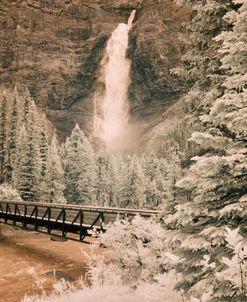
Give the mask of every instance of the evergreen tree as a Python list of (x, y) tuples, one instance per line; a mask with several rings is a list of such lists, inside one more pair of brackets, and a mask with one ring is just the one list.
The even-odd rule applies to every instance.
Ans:
[(231, 31), (224, 31), (213, 40), (223, 43), (219, 51), (221, 64), (220, 68), (224, 71), (224, 81), (223, 86), (230, 91), (235, 91), (240, 92), (247, 88), (246, 61), (246, 32), (247, 28), (246, 17), (246, 1), (242, 0), (234, 0), (235, 8), (241, 7), (237, 10), (233, 9), (228, 13), (224, 16), (224, 20), (233, 28)]
[(65, 153), (64, 166), (66, 182), (65, 197), (69, 202), (76, 203), (91, 204), (95, 202), (96, 173), (96, 162), (95, 157), (92, 146), (78, 125), (76, 125), (70, 137), (66, 140), (65, 147)]
[(222, 63), (221, 68), (224, 79), (221, 84), (221, 94), (216, 95), (208, 110), (204, 111), (200, 118), (205, 125), (205, 132), (194, 132), (190, 140), (201, 146), (201, 152), (196, 156), (192, 158), (193, 164), (186, 175), (177, 185), (185, 193), (175, 207), (176, 213), (166, 218), (165, 222), (170, 229), (175, 227), (179, 230), (173, 238), (173, 243), (176, 242), (175, 247), (181, 253), (184, 260), (180, 264), (179, 268), (183, 273), (184, 279), (179, 286), (193, 293), (207, 293), (207, 301), (231, 301), (233, 296), (235, 301), (245, 301), (247, 294), (240, 282), (237, 287), (234, 279), (221, 278), (222, 262), (223, 257), (232, 258), (232, 247), (227, 244), (227, 237), (226, 230), (233, 228), (239, 228), (241, 236), (246, 237), (247, 207), (246, 199), (247, 193), (247, 163), (246, 116), (247, 96), (246, 92), (247, 58), (247, 49), (244, 45), (247, 40), (246, 30), (247, 26), (246, 16), (247, 12), (246, 1), (236, 1), (238, 10), (232, 10), (225, 15), (224, 19), (233, 24), (233, 29), (218, 36), (215, 40), (223, 42), (219, 52), (218, 58)]
[(41, 166), (41, 175), (43, 178), (46, 174), (46, 172), (47, 166), (46, 168), (48, 156), (48, 150), (49, 140), (48, 142), (49, 136), (47, 126), (47, 121), (45, 115), (42, 115), (41, 119), (40, 120), (39, 140), (39, 147)]
[(14, 186), (19, 192), (23, 200), (29, 200), (27, 201), (33, 200), (36, 193), (35, 186), (36, 188), (36, 183), (34, 183), (33, 174), (31, 163), (30, 145), (28, 139), (28, 135), (26, 130), (24, 126), (22, 126), (18, 134), (17, 151), (18, 149), (16, 161), (13, 173), (13, 182)]
[(79, 176), (80, 190), (81, 201), (82, 200), (87, 204), (95, 204), (96, 202), (95, 192), (96, 184), (96, 160), (95, 156), (94, 151), (89, 141), (84, 134), (83, 151), (82, 155), (81, 153), (82, 159), (82, 164), (81, 166), (82, 172)]
[(149, 154), (151, 155), (145, 156), (143, 157), (141, 163), (142, 161), (143, 170), (147, 178), (148, 177), (152, 182), (154, 179), (156, 174), (159, 167), (159, 160), (157, 156), (153, 153)]
[(160, 168), (161, 167), (160, 162), (161, 160), (157, 158), (158, 157), (153, 154), (151, 154), (151, 155), (143, 157), (142, 162), (142, 164), (146, 179), (146, 188), (145, 192), (146, 198), (146, 205), (144, 205), (148, 208), (156, 208), (162, 204), (164, 204), (164, 180), (165, 174), (162, 175), (162, 172)]
[(108, 158), (105, 156), (99, 156), (97, 160), (97, 173), (96, 192), (96, 196), (97, 204), (101, 206), (108, 205), (109, 199), (109, 197), (107, 185), (107, 176)]
[(4, 94), (1, 102), (0, 113), (0, 183), (3, 183), (5, 180), (5, 169), (7, 154), (7, 98), (5, 94)]
[(124, 162), (121, 156), (111, 155), (107, 156), (100, 156), (97, 163), (98, 172), (97, 175), (97, 186), (96, 195), (97, 203), (103, 206), (110, 207), (115, 207), (119, 206), (119, 195), (122, 182), (122, 177), (124, 166)]
[(229, 0), (224, 1), (220, 0), (208, 0), (204, 1), (178, 0), (177, 2), (190, 6), (193, 12), (194, 16), (188, 29), (190, 34), (182, 38), (185, 41), (191, 46), (184, 56), (183, 59), (183, 66), (173, 69), (173, 72), (182, 78), (184, 78), (190, 82), (196, 83), (201, 89), (206, 90), (212, 83), (216, 86), (218, 86), (220, 72), (219, 67), (219, 57), (214, 55), (219, 47), (218, 43), (213, 38), (217, 36), (223, 29), (227, 28), (227, 24), (223, 18), (223, 17), (228, 10), (233, 1)]
[(15, 186), (19, 191), (21, 196), (24, 200), (35, 201), (39, 200), (39, 182), (41, 181), (40, 168), (40, 158), (38, 142), (38, 124), (37, 126), (38, 115), (36, 107), (32, 99), (29, 104), (28, 109), (26, 112), (25, 119), (20, 133), (18, 137), (16, 153), (17, 153), (14, 169), (13, 182)]
[(140, 208), (144, 207), (146, 198), (145, 193), (145, 189), (146, 185), (145, 176), (142, 169), (141, 165), (137, 157), (133, 156), (128, 159), (128, 163), (125, 176), (124, 177), (120, 194), (120, 206), (123, 207), (136, 208)]
[(107, 175), (108, 183), (108, 193), (109, 191), (108, 198), (108, 203), (106, 203), (106, 206), (115, 207), (119, 206), (119, 197), (120, 189), (122, 181), (124, 167), (123, 169), (124, 162), (121, 156), (115, 156), (111, 155), (108, 159), (108, 177)]
[(22, 122), (27, 129), (28, 127), (27, 128), (28, 121), (28, 117), (30, 110), (31, 102), (32, 104), (33, 100), (30, 94), (30, 92), (28, 88), (27, 87), (24, 95), (24, 101), (22, 115)]
[(145, 208), (150, 208), (157, 209), (157, 208), (161, 203), (162, 197), (162, 193), (159, 189), (157, 184), (155, 180), (148, 180), (147, 183), (145, 193), (146, 197), (146, 201)]
[(64, 172), (63, 170), (61, 158), (59, 156), (57, 148), (57, 141), (55, 135), (54, 135), (52, 139), (51, 144), (49, 147), (46, 166), (46, 171), (44, 179), (44, 197), (42, 197), (42, 201), (43, 199), (50, 203), (62, 203), (62, 204), (66, 203), (66, 201), (63, 195), (63, 191), (65, 188)]
[(10, 182), (12, 181), (12, 175), (16, 159), (17, 154), (17, 139), (18, 129), (20, 125), (19, 116), (19, 97), (18, 92), (16, 86), (14, 90), (14, 91), (12, 107), (11, 106), (10, 119), (9, 128), (8, 139), (8, 143), (9, 161), (7, 169), (7, 181)]

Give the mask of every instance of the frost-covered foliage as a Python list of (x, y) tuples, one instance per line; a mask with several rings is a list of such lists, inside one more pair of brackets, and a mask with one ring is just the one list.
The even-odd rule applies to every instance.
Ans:
[(17, 139), (20, 123), (19, 124), (20, 119), (20, 115), (18, 105), (19, 107), (19, 97), (18, 92), (16, 87), (15, 86), (13, 97), (11, 108), (10, 119), (9, 124), (8, 143), (8, 147), (9, 159), (7, 163), (5, 163), (6, 167), (6, 172), (5, 181), (10, 182), (13, 178), (13, 173), (15, 166), (17, 154)]
[(116, 285), (85, 287), (81, 289), (70, 288), (68, 291), (67, 285), (61, 284), (58, 289), (54, 290), (53, 294), (49, 296), (44, 295), (43, 297), (27, 297), (22, 300), (22, 302), (75, 302), (83, 301), (90, 302), (100, 301), (109, 302), (136, 302), (140, 301), (151, 302), (183, 302), (180, 295), (174, 293), (171, 289), (175, 281), (175, 277), (168, 274), (167, 276), (161, 276), (157, 283), (152, 284), (148, 283), (142, 283), (135, 289), (125, 286)]
[(98, 263), (90, 269), (90, 271), (94, 284), (107, 285), (108, 283), (109, 271), (111, 275), (115, 271), (115, 278), (118, 277), (121, 284), (127, 284), (135, 286), (141, 282), (145, 282), (147, 281), (154, 282), (157, 276), (158, 275), (168, 271), (172, 268), (173, 262), (177, 260), (176, 256), (172, 255), (165, 247), (166, 245), (167, 233), (155, 219), (149, 219), (149, 220), (136, 216), (131, 222), (126, 219), (118, 220), (111, 225), (107, 230), (107, 232), (101, 235), (100, 242), (107, 248), (106, 253), (106, 259), (107, 261), (105, 265), (99, 266)]
[(6, 95), (4, 93), (0, 107), (0, 183), (4, 182), (5, 180), (5, 165), (7, 157), (8, 152), (7, 151), (7, 144), (6, 146), (7, 138), (7, 127), (6, 123), (7, 117), (6, 109), (7, 101)]
[(160, 224), (153, 219), (147, 220), (140, 217), (135, 217), (131, 223), (126, 220), (118, 220), (112, 225), (108, 229), (106, 233), (101, 235), (101, 243), (107, 247), (104, 258), (100, 255), (96, 255), (91, 259), (91, 263), (89, 269), (89, 275), (91, 282), (91, 286), (86, 286), (82, 284), (78, 287), (74, 286), (63, 281), (56, 285), (54, 292), (50, 295), (45, 295), (42, 297), (25, 298), (23, 302), (62, 302), (95, 301), (102, 300), (106, 302), (144, 301), (151, 302), (185, 302), (182, 293), (173, 289), (180, 276), (172, 268), (179, 258), (167, 251), (164, 247), (166, 239), (166, 231), (162, 228)]
[(83, 301), (92, 302), (103, 300), (105, 302), (135, 302), (139, 301), (152, 302), (185, 302), (181, 298), (181, 296), (176, 293), (171, 289), (176, 279), (174, 275), (169, 274), (161, 276), (157, 279), (157, 283), (149, 284), (151, 283), (143, 283), (139, 285), (134, 289), (128, 286), (118, 285), (99, 286), (87, 287), (85, 286), (81, 289), (76, 287), (70, 286), (64, 282), (60, 282), (56, 287), (51, 295), (44, 295), (41, 297), (25, 297), (22, 302), (75, 302)]
[(247, 240), (242, 237), (239, 233), (239, 229), (232, 230), (227, 227), (225, 238), (227, 242), (227, 248), (229, 248), (231, 252), (230, 257), (222, 257), (221, 261), (224, 265), (224, 269), (221, 271), (215, 274), (217, 280), (221, 286), (223, 285), (223, 289), (218, 290), (214, 296), (224, 299), (228, 297), (234, 298), (235, 300), (240, 299), (247, 300)]
[[(59, 146), (57, 142), (52, 141), (52, 132), (49, 128), (45, 115), (40, 114), (28, 90), (26, 90), (23, 101), (15, 88), (13, 95), (3, 97), (1, 104), (0, 145), (1, 181), (13, 185), (20, 193), (24, 200), (35, 201), (42, 201), (64, 203), (65, 199), (70, 203), (116, 207), (143, 208), (154, 208), (161, 207), (169, 200), (174, 200), (174, 186), (181, 173), (177, 173), (180, 162), (180, 158), (176, 155), (169, 160), (165, 160), (162, 156), (153, 154), (146, 154), (142, 156), (130, 155), (126, 156), (97, 154), (94, 150), (91, 142), (77, 124), (65, 143)], [(11, 102), (6, 102), (8, 97)]]
[(67, 200), (71, 203), (76, 203), (95, 204), (95, 192), (96, 170), (96, 163), (95, 154), (93, 150), (92, 146), (87, 138), (83, 132), (77, 124), (69, 137), (64, 145), (64, 157), (63, 162), (65, 173), (66, 186), (65, 189), (65, 196)]
[[(147, 221), (137, 216), (132, 222), (125, 220), (117, 220), (101, 238), (101, 243), (107, 247), (106, 259), (95, 258), (89, 269), (92, 286), (82, 290), (69, 289), (68, 299), (90, 299), (111, 290), (110, 295), (106, 293), (106, 301), (114, 301), (122, 295), (120, 299), (154, 301), (212, 302), (247, 301), (247, 238), (246, 234), (247, 216), (247, 134), (247, 2), (243, 0), (216, 0), (196, 1), (182, 0), (178, 2), (190, 3), (194, 13), (189, 32), (190, 49), (185, 56), (181, 68), (171, 71), (193, 84), (191, 91), (182, 100), (181, 117), (175, 128), (162, 135), (164, 128), (159, 130), (158, 136), (162, 136), (163, 140), (156, 154), (146, 154), (141, 157), (133, 156), (96, 156), (89, 141), (77, 126), (60, 151), (66, 176), (66, 184), (65, 193), (71, 202), (82, 203), (98, 203), (104, 206), (141, 207), (163, 207), (163, 221), (162, 226), (154, 220)], [(20, 136), (23, 141), (29, 137), (25, 126)], [(4, 153), (4, 144), (0, 134), (0, 143)], [(54, 296), (43, 301), (59, 299)], [(170, 291), (166, 289), (169, 283)], [(156, 292), (150, 295), (154, 288)], [(150, 144), (152, 150), (153, 139)], [(141, 295), (145, 292), (145, 299)]]
[[(29, 90), (26, 90), (23, 99), (19, 96), (16, 87), (12, 95), (4, 96), (1, 102), (2, 107), (1, 112), (2, 117), (0, 127), (0, 161), (2, 165), (1, 172), (0, 183), (8, 184), (17, 189), (23, 200), (36, 201), (47, 201), (47, 185), (52, 186), (51, 168), (53, 175), (56, 174), (57, 179), (63, 177), (63, 173), (61, 163), (59, 168), (60, 159), (53, 142), (51, 145), (51, 132), (48, 128), (46, 117), (40, 114), (30, 94)], [(49, 198), (50, 202), (60, 202), (64, 203), (63, 188), (59, 187), (56, 181), (56, 189), (49, 188), (49, 194), (57, 197)], [(50, 157), (48, 151), (49, 147), (54, 149), (50, 153)], [(59, 181), (63, 182), (63, 178)]]
[(71, 135), (61, 149), (61, 155), (65, 172), (66, 183), (65, 196), (70, 203), (85, 204), (97, 204), (101, 206), (139, 208), (155, 208), (163, 206), (168, 198), (173, 196), (174, 185), (179, 173), (174, 173), (179, 164), (179, 159), (168, 166), (166, 161), (153, 154), (151, 155), (147, 154), (141, 157), (134, 155), (130, 156), (110, 155), (97, 155), (94, 151), (90, 142), (80, 128), (76, 126)]
[[(247, 253), (247, 241), (239, 233), (239, 229), (232, 230), (228, 228), (222, 231), (222, 238), (227, 244), (221, 252), (215, 246), (216, 258), (205, 254), (201, 255), (197, 268), (204, 277), (191, 288), (186, 294), (184, 290), (173, 290), (176, 285), (178, 289), (181, 284), (187, 281), (188, 274), (200, 253), (200, 243), (191, 241), (192, 237), (184, 238), (181, 248), (190, 246), (190, 261), (176, 256), (168, 250), (168, 242), (174, 233), (163, 229), (160, 224), (153, 219), (147, 220), (137, 217), (131, 222), (124, 220), (119, 220), (109, 227), (107, 232), (101, 235), (101, 243), (107, 247), (104, 257), (100, 255), (94, 255), (91, 259), (88, 273), (91, 283), (90, 287), (84, 283), (70, 284), (63, 281), (55, 285), (53, 293), (48, 295), (45, 294), (41, 297), (26, 297), (23, 302), (33, 302), (76, 301), (103, 298), (105, 302), (126, 301), (138, 301), (142, 299), (152, 302), (174, 302), (245, 301), (246, 295)], [(197, 270), (193, 270), (193, 274), (197, 274)]]
[(237, 90), (238, 92), (242, 91), (246, 89), (247, 77), (246, 71), (247, 71), (246, 61), (247, 51), (246, 47), (247, 35), (247, 25), (246, 16), (247, 4), (245, 0), (233, 0), (233, 3), (240, 9), (236, 10), (230, 10), (224, 17), (225, 22), (233, 26), (233, 30), (229, 31), (224, 31), (214, 39), (217, 41), (222, 42), (222, 45), (219, 51), (221, 58), (221, 67), (224, 71), (227, 76), (225, 77), (223, 86), (230, 90)]
[(22, 201), (22, 200), (19, 194), (16, 189), (14, 189), (10, 186), (6, 184), (2, 184), (1, 186), (0, 184), (0, 200), (3, 201)]
[[(217, 36), (224, 28), (227, 28), (227, 23), (223, 17), (228, 10), (232, 2), (231, 0), (227, 0), (223, 1), (219, 0), (209, 0), (205, 1), (195, 0), (177, 0), (178, 4), (189, 5), (194, 13), (194, 17), (192, 20), (188, 29), (189, 31), (189, 36), (183, 37), (183, 41), (185, 41), (191, 46), (189, 51), (183, 56), (183, 65), (172, 70), (172, 72), (176, 74), (180, 77), (190, 82), (196, 82), (197, 85), (206, 90), (208, 86), (212, 83), (216, 86), (219, 76), (219, 57), (215, 56), (218, 46), (216, 42), (213, 38)], [(208, 75), (210, 72), (210, 78)]]
[(55, 285), (52, 294), (44, 294), (40, 297), (25, 297), (23, 302), (60, 302), (96, 301), (100, 298), (107, 302), (139, 301), (143, 299), (151, 302), (179, 302), (240, 301), (246, 301), (247, 247), (247, 241), (239, 233), (239, 229), (232, 230), (228, 228), (222, 230), (222, 238), (226, 243), (225, 248), (220, 251), (216, 248), (217, 258), (202, 254), (197, 268), (205, 277), (198, 281), (187, 291), (178, 288), (187, 280), (188, 273), (198, 274), (193, 265), (201, 251), (198, 243), (185, 238), (181, 248), (190, 245), (190, 260), (176, 256), (168, 250), (169, 241), (175, 243), (174, 232), (165, 230), (154, 219), (148, 220), (137, 217), (131, 222), (124, 220), (119, 220), (109, 227), (108, 232), (101, 235), (101, 244), (106, 245), (106, 251), (104, 256), (95, 254), (90, 260), (88, 273), (91, 285), (85, 285), (81, 279), (79, 283), (72, 284), (62, 281)]
[[(246, 89), (247, 58), (246, 53), (246, 21), (247, 7), (245, 1), (232, 1), (225, 8), (227, 13), (222, 15), (224, 21), (230, 23), (232, 27), (228, 26), (225, 31), (214, 38), (217, 44), (211, 43), (217, 51), (214, 63), (219, 62), (213, 72), (208, 68), (205, 73), (210, 80), (207, 89), (198, 93), (198, 109), (190, 111), (188, 116), (194, 121), (191, 129), (195, 129), (188, 141), (198, 146), (195, 153), (190, 158), (188, 169), (184, 171), (184, 176), (176, 185), (178, 191), (173, 213), (164, 213), (164, 222), (166, 227), (175, 230), (170, 244), (184, 260), (179, 264), (178, 269), (183, 275), (182, 281), (177, 286), (193, 297), (195, 301), (246, 301), (247, 297), (245, 281), (246, 259), (245, 261), (246, 244), (247, 203), (246, 199), (247, 189), (246, 185), (247, 181), (246, 108), (247, 108)], [(236, 240), (235, 244), (229, 243), (229, 236), (230, 232)], [(202, 35), (196, 31), (192, 35)], [(220, 1), (213, 1), (218, 5)]]
[(146, 181), (144, 173), (141, 165), (137, 158), (135, 156), (133, 157), (128, 159), (128, 163), (126, 167), (126, 172), (124, 176), (122, 189), (120, 193), (121, 194), (120, 199), (120, 206), (123, 207), (130, 207), (134, 208), (138, 207), (142, 208), (144, 205), (146, 196), (145, 195), (145, 188), (146, 184), (145, 181)]
[(57, 145), (57, 141), (55, 136), (53, 136), (51, 143), (48, 149), (47, 155), (47, 159), (45, 163), (46, 168), (45, 169), (45, 175), (43, 183), (43, 187), (44, 186), (42, 190), (43, 192), (42, 196), (44, 201), (46, 201), (50, 203), (63, 203), (63, 204), (67, 202), (65, 198), (64, 197), (63, 192), (65, 188), (64, 171), (62, 166), (62, 162), (58, 154)]

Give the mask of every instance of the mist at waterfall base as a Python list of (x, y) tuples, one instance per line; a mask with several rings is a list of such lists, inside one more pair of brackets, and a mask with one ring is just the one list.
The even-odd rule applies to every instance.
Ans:
[(130, 145), (132, 145), (139, 131), (139, 128), (129, 124), (129, 110), (128, 89), (130, 82), (130, 75), (131, 61), (126, 56), (126, 52), (128, 48), (129, 32), (133, 21), (135, 17), (135, 11), (132, 11), (127, 24), (121, 23), (117, 27), (112, 33), (107, 43), (105, 54), (102, 60), (97, 86), (98, 86), (94, 95), (94, 137), (101, 143), (101, 148), (107, 153), (122, 151), (128, 149)]

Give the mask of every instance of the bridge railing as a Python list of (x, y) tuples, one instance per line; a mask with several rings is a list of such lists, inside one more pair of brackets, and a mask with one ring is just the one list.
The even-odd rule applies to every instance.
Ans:
[[(22, 202), (0, 201), (0, 222), (17, 226), (28, 229), (31, 228), (39, 232), (51, 234), (58, 236), (65, 237), (69, 239), (83, 241), (86, 236), (90, 236), (92, 232), (104, 232), (108, 223), (115, 221), (118, 217), (122, 218), (125, 217), (131, 220), (134, 216), (139, 215), (147, 218), (160, 213), (159, 211), (151, 210), (126, 209), (122, 208), (98, 207), (90, 206), (68, 205), (43, 203), (37, 202)], [(71, 234), (75, 234), (76, 236), (71, 236)]]

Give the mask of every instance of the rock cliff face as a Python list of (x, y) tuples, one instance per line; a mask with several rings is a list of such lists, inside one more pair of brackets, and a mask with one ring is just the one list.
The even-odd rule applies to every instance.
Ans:
[(185, 31), (184, 25), (190, 21), (191, 14), (188, 8), (179, 8), (172, 0), (143, 0), (142, 7), (137, 13), (137, 18), (130, 37), (130, 41), (129, 56), (132, 61), (132, 83), (129, 91), (132, 108), (132, 116), (138, 119), (142, 119), (149, 123), (158, 119), (162, 118), (162, 113), (181, 96), (187, 88), (186, 86), (170, 73), (170, 69), (177, 66), (180, 63), (181, 57), (186, 51), (186, 47), (178, 36)]
[(129, 93), (133, 120), (145, 119), (149, 124), (184, 92), (184, 87), (169, 73), (169, 69), (177, 64), (185, 48), (178, 40), (178, 35), (182, 28), (182, 23), (189, 21), (190, 15), (185, 9), (178, 8), (172, 0), (80, 0), (0, 0), (0, 88), (11, 89), (16, 85), (21, 90), (25, 85), (29, 88), (38, 105), (45, 111), (48, 117), (63, 136), (67, 135), (77, 122), (87, 131), (91, 131), (93, 108), (92, 97), (99, 67), (107, 40), (118, 23), (127, 21), (128, 17), (133, 9), (137, 9), (137, 13), (133, 28), (130, 34), (130, 44), (128, 55), (132, 60), (132, 81)]

